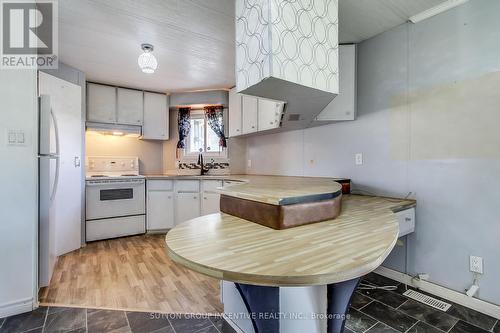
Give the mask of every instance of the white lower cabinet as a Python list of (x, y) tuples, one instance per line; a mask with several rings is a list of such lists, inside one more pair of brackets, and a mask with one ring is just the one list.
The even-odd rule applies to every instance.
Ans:
[(147, 231), (155, 231), (169, 229), (175, 227), (174, 210), (174, 201), (173, 182), (169, 180), (164, 181), (160, 180), (147, 181)]
[(186, 221), (200, 216), (200, 193), (184, 192), (178, 192), (176, 200), (176, 225)]
[(160, 231), (173, 228), (174, 226), (191, 219), (204, 215), (216, 213), (220, 211), (220, 195), (215, 190), (223, 185), (223, 180), (205, 180), (201, 181), (195, 180), (147, 180), (147, 229), (149, 232)]
[(174, 205), (173, 192), (163, 191), (149, 191), (148, 194), (147, 217), (147, 230), (160, 230), (169, 229), (174, 227)]
[(201, 215), (207, 215), (215, 213), (220, 212), (220, 194), (216, 193), (208, 192), (204, 192), (202, 196), (201, 206)]

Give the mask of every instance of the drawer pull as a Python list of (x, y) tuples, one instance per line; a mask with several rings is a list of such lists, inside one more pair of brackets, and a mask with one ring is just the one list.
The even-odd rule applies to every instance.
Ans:
[(412, 218), (408, 217), (406, 217), (405, 220), (407, 222), (411, 222), (412, 220)]

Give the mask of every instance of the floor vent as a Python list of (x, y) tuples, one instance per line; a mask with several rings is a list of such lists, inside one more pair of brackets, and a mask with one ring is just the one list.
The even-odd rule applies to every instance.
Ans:
[(414, 290), (410, 289), (403, 293), (404, 297), (405, 296), (425, 304), (439, 310), (441, 310), (445, 312), (451, 307), (451, 304), (442, 301), (432, 297), (426, 295)]

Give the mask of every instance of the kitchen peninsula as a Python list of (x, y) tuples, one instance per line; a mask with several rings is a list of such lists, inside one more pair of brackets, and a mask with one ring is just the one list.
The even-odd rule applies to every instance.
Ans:
[[(225, 315), (245, 332), (342, 332), (344, 325), (344, 318), (351, 296), (361, 277), (377, 268), (392, 250), (400, 233), (397, 214), (413, 208), (416, 201), (354, 195), (345, 195), (342, 199), (342, 213), (335, 219), (282, 230), (276, 230), (224, 213), (211, 214), (187, 221), (173, 228), (166, 236), (167, 251), (174, 261), (193, 270), (224, 281), (222, 290)], [(295, 202), (292, 198), (318, 196), (337, 191), (340, 185), (332, 179), (296, 177), (242, 176), (237, 179), (244, 182), (219, 189), (222, 195), (267, 203)]]

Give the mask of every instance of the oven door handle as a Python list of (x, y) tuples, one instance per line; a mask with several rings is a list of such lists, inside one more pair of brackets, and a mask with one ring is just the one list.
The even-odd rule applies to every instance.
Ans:
[(103, 189), (116, 189), (118, 186), (123, 187), (133, 187), (140, 186), (144, 184), (144, 180), (138, 180), (140, 181), (132, 182), (124, 182), (104, 183), (100, 183), (86, 182), (86, 186), (98, 187), (103, 187)]

